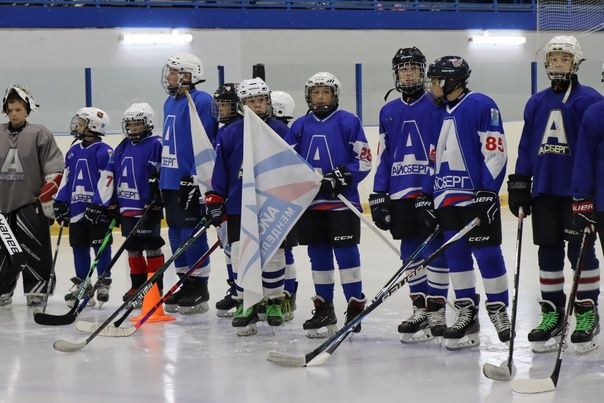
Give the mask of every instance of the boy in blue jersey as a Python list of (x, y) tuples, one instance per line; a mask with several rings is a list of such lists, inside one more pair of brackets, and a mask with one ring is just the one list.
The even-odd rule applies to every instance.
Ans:
[[(315, 309), (312, 317), (303, 324), (308, 337), (323, 337), (335, 331), (337, 321), (334, 309), (334, 254), (338, 265), (342, 286), (347, 303), (346, 322), (352, 321), (364, 308), (366, 300), (362, 290), (360, 259), (358, 244), (360, 240), (360, 219), (337, 198), (340, 193), (361, 211), (358, 189), (359, 182), (367, 176), (371, 168), (371, 154), (361, 122), (354, 114), (338, 108), (341, 83), (332, 73), (320, 72), (308, 79), (305, 86), (305, 96), (310, 112), (293, 123), (287, 140), (302, 157), (324, 177), (320, 191), (298, 223), (299, 243), (308, 247), (316, 295), (313, 299)], [(360, 332), (360, 324), (353, 331)], [(327, 332), (320, 333), (325, 327)]]
[[(196, 85), (204, 81), (202, 78), (203, 70), (201, 62), (196, 56), (189, 54), (175, 54), (169, 58), (162, 72), (162, 83), (169, 96), (164, 104), (164, 120), (162, 142), (162, 154), (160, 176), (160, 183), (166, 210), (166, 219), (168, 224), (170, 245), (173, 252), (179, 248), (192, 234), (195, 227), (200, 221), (205, 209), (200, 200), (200, 191), (193, 178), (196, 172), (194, 163), (193, 146), (188, 102), (185, 92), (190, 93), (209, 140), (213, 143), (218, 125), (211, 112), (212, 96), (196, 89)], [(179, 312), (184, 314), (201, 313), (208, 311), (209, 292), (207, 284), (210, 272), (210, 263), (209, 259), (186, 279), (181, 289), (166, 300), (165, 309), (169, 312)], [(205, 233), (175, 261), (176, 272), (180, 277), (190, 269), (208, 249), (207, 235)]]
[[(424, 222), (424, 207), (432, 201), (422, 193), (422, 186), (429, 175), (429, 155), (435, 106), (431, 96), (424, 89), (426, 59), (420, 50), (415, 47), (399, 49), (392, 60), (393, 75), (396, 89), (402, 96), (384, 105), (380, 112), (380, 142), (378, 160), (374, 181), (373, 194), (368, 198), (374, 223), (383, 230), (389, 230), (395, 239), (401, 239), (401, 260), (406, 261), (427, 235), (434, 231), (434, 219), (426, 226)], [(397, 327), (403, 343), (423, 341), (442, 336), (446, 327), (445, 312), (448, 284), (448, 270), (444, 256), (440, 255), (421, 273), (409, 281), (409, 285), (413, 314)], [(426, 258), (443, 243), (440, 237), (424, 248), (420, 258)], [(422, 263), (419, 259), (409, 267), (410, 271)]]
[[(581, 233), (587, 226), (593, 234), (597, 230), (602, 248), (604, 249), (604, 127), (601, 122), (604, 111), (604, 99), (592, 105), (585, 111), (577, 141), (576, 151), (572, 179), (572, 189), (573, 201), (572, 205), (574, 230)], [(577, 327), (571, 336), (571, 340), (580, 352), (587, 352), (597, 348), (598, 343), (595, 337), (600, 332), (599, 315), (596, 301), (588, 299), (586, 300), (578, 300), (575, 305), (577, 320)]]
[[(575, 231), (572, 227), (572, 180), (573, 165), (576, 159), (576, 147), (581, 122), (587, 107), (603, 99), (597, 91), (578, 82), (577, 71), (583, 59), (579, 43), (574, 36), (555, 36), (545, 47), (545, 68), (552, 86), (532, 96), (527, 103), (524, 114), (524, 125), (519, 145), (515, 173), (508, 178), (509, 206), (514, 215), (518, 215), (518, 211), (521, 206), (525, 215), (532, 215), (533, 241), (538, 247), (538, 257), (541, 297), (542, 322), (527, 335), (534, 352), (544, 352), (557, 350), (563, 321), (566, 298), (564, 291), (564, 274), (565, 240), (569, 241), (566, 253), (573, 269), (577, 262), (582, 231)], [(584, 262), (577, 293), (577, 314), (583, 314), (586, 309), (595, 312), (599, 294), (599, 263), (595, 256), (594, 239), (590, 238), (586, 247)], [(576, 331), (578, 335), (589, 328), (588, 322), (578, 322)]]
[[(104, 174), (108, 169), (109, 162), (113, 149), (101, 140), (110, 124), (108, 115), (101, 109), (90, 107), (78, 109), (71, 122), (71, 133), (79, 141), (70, 148), (66, 155), (64, 175), (54, 202), (54, 212), (58, 223), (69, 223), (69, 240), (73, 251), (76, 276), (70, 280), (74, 283), (70, 292), (64, 296), (68, 306), (73, 307), (79, 286), (83, 281), (91, 265), (90, 248), (92, 247), (96, 253), (105, 236), (112, 211), (101, 207), (100, 199), (110, 198), (113, 193), (113, 177)], [(100, 255), (96, 271), (100, 276), (108, 267), (111, 257), (111, 248), (109, 243)], [(101, 304), (109, 300), (110, 275), (106, 277), (97, 290), (97, 299)], [(91, 295), (88, 305), (93, 306), (95, 302)]]
[(467, 236), (451, 245), (445, 252), (456, 299), (454, 304), (458, 311), (458, 317), (453, 325), (446, 328), (443, 334), (446, 348), (454, 350), (478, 346), (480, 325), (478, 318), (479, 297), (475, 289), (476, 281), (472, 256), (476, 259), (483, 281), (486, 297), (486, 309), (502, 343), (510, 340), (510, 324), (506, 308), (508, 304), (508, 286), (506, 269), (501, 249), (502, 233), (498, 193), (504, 177), (507, 160), (507, 153), (500, 112), (494, 101), (486, 95), (474, 92), (467, 88), (467, 80), (471, 72), (466, 60), (457, 56), (446, 56), (438, 59), (429, 66), (427, 75), (431, 82), (431, 90), (439, 106), (434, 142), (434, 178), (426, 188), (426, 193), (431, 193), (438, 220), (443, 230), (445, 242), (477, 216), (480, 220), (480, 225), (472, 230)]
[[(240, 119), (228, 125), (221, 133), (216, 143), (216, 161), (212, 177), (212, 190), (207, 192), (205, 201), (209, 216), (215, 225), (219, 225), (227, 216), (228, 242), (231, 246), (231, 256), (237, 294), (234, 298), (239, 302), (231, 325), (237, 329), (238, 336), (249, 336), (257, 333), (256, 324), (259, 320), (257, 304), (245, 310), (243, 306), (243, 290), (237, 282), (241, 221), (242, 181), (240, 172), (243, 160), (243, 142), (244, 120)], [(281, 308), (283, 297), (283, 282), (285, 271), (285, 259), (283, 246), (275, 254), (262, 268), (262, 277), (263, 293), (266, 300), (266, 320), (269, 326), (281, 326), (284, 320)], [(282, 138), (288, 133), (288, 127), (280, 121), (272, 117), (270, 90), (261, 78), (242, 80), (238, 87), (237, 92), (240, 104), (247, 106), (262, 119)]]

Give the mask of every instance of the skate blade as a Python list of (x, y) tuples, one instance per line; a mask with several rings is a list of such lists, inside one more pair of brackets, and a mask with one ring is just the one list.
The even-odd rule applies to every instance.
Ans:
[(176, 304), (164, 304), (164, 311), (170, 313), (178, 313), (179, 311), (179, 306)]
[(206, 312), (209, 310), (209, 306), (207, 302), (203, 302), (199, 304), (191, 307), (179, 306), (178, 307), (178, 312), (181, 314), (195, 314), (199, 313), (201, 314)]
[(459, 339), (445, 339), (445, 349), (452, 351), (469, 348), (476, 347), (480, 346), (480, 342), (478, 334), (474, 334), (470, 335), (466, 335)]
[[(311, 339), (316, 339), (329, 337), (334, 334), (337, 333), (338, 329), (337, 329), (336, 325), (330, 325), (325, 327), (317, 329), (311, 329), (307, 330), (307, 332), (306, 336)], [(325, 329), (325, 331), (321, 332), (321, 329)]]
[(560, 344), (561, 336), (557, 336), (545, 341), (531, 342), (531, 350), (535, 353), (540, 354), (553, 352), (558, 350)]
[(413, 333), (402, 333), (400, 337), (400, 342), (404, 344), (410, 344), (426, 342), (434, 339), (430, 330), (431, 329), (422, 329), (417, 332), (412, 334)]
[(526, 379), (514, 379), (511, 384), (512, 388), (514, 392), (522, 394), (531, 394), (547, 392), (556, 390), (556, 386), (553, 381), (551, 377), (547, 378), (537, 379), (524, 378)]
[(253, 335), (257, 334), (257, 328), (255, 323), (242, 328), (237, 329), (237, 336), (244, 337)]
[(216, 313), (217, 316), (223, 318), (225, 318), (234, 317), (235, 311), (236, 310), (217, 310)]
[(485, 363), (483, 366), (483, 373), (487, 378), (498, 381), (509, 381), (512, 377), (508, 364), (507, 360), (498, 366), (490, 363)]
[(599, 348), (599, 342), (598, 337), (594, 337), (591, 341), (579, 343), (573, 343), (574, 349), (575, 347), (575, 352), (580, 355), (586, 354)]
[(281, 366), (294, 367), (303, 367), (306, 365), (306, 361), (305, 356), (297, 356), (284, 353), (277, 351), (269, 351), (267, 355), (267, 360), (273, 363)]

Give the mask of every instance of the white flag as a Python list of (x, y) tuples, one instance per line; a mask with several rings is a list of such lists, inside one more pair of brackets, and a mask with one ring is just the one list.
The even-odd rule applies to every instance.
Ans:
[(244, 112), (241, 225), (239, 253), (238, 282), (244, 290), (244, 310), (250, 307), (263, 299), (261, 268), (276, 252), (288, 233), (310, 204), (319, 190), (322, 177), (312, 169), (302, 157), (251, 110), (246, 106)]
[(211, 179), (216, 157), (215, 151), (209, 139), (199, 116), (192, 98), (188, 92), (184, 92), (187, 96), (189, 111), (191, 132), (195, 166), (196, 172), (194, 178), (203, 196), (211, 188)]

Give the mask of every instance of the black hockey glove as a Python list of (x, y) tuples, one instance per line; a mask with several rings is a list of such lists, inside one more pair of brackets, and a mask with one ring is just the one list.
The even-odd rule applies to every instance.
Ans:
[(84, 214), (84, 222), (89, 225), (104, 224), (109, 223), (110, 219), (107, 213), (107, 209), (103, 206), (97, 205), (88, 202)]
[(63, 202), (55, 200), (53, 206), (54, 213), (57, 223), (61, 226), (65, 226), (69, 225), (70, 215), (69, 207), (68, 203)]
[(333, 197), (337, 197), (341, 193), (352, 183), (352, 175), (345, 166), (341, 166), (328, 173), (324, 175), (321, 184), (320, 192), (324, 194), (329, 195)]
[(472, 207), (476, 210), (475, 215), (481, 220), (480, 225), (484, 226), (492, 224), (496, 219), (499, 208), (499, 198), (497, 193), (491, 191), (479, 190), (474, 193)]
[(415, 208), (417, 211), (417, 215), (420, 223), (423, 223), (428, 233), (432, 233), (438, 225), (438, 220), (437, 218), (432, 195), (422, 193), (417, 197), (415, 204)]
[(206, 213), (207, 219), (215, 226), (219, 226), (224, 221), (225, 217), (225, 201), (224, 197), (216, 193), (210, 191), (205, 193), (205, 197)]
[(510, 210), (514, 216), (518, 217), (519, 208), (522, 207), (524, 216), (529, 216), (531, 213), (531, 205), (532, 201), (531, 190), (531, 186), (532, 182), (530, 177), (521, 175), (512, 174), (508, 176), (508, 203)]
[(593, 200), (582, 198), (573, 198), (572, 206), (573, 220), (573, 226), (570, 230), (564, 231), (569, 235), (569, 240), (580, 243), (583, 235), (583, 231), (587, 228), (590, 233), (587, 238), (595, 238), (595, 232), (596, 218)]
[(199, 200), (201, 196), (199, 188), (195, 182), (193, 176), (181, 178), (179, 191), (178, 198), (178, 203), (180, 208), (184, 210), (191, 210), (200, 208), (200, 202)]
[(369, 195), (369, 204), (371, 212), (372, 219), (377, 227), (383, 230), (390, 230), (391, 226), (390, 198), (388, 194), (382, 193), (375, 193)]
[(154, 172), (150, 174), (148, 180), (151, 198), (151, 201), (155, 203), (155, 207), (159, 207), (163, 206), (163, 200), (161, 192), (159, 183), (160, 181), (159, 176), (159, 172)]

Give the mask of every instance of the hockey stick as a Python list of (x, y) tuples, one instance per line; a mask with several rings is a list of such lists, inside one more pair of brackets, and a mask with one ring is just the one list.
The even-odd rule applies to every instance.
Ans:
[[(45, 313), (49, 297), (54, 287), (56, 281), (56, 277), (55, 270), (60, 244), (64, 227), (63, 225), (60, 225), (57, 242), (55, 249), (54, 255), (49, 278), (47, 288), (44, 299), (42, 309), (39, 313)], [(35, 316), (38, 312), (35, 312), (34, 315)]]
[(499, 366), (489, 363), (485, 363), (483, 366), (483, 374), (490, 379), (502, 381), (506, 381), (511, 379), (513, 367), (513, 355), (516, 324), (518, 300), (518, 295), (520, 271), (521, 251), (522, 243), (523, 225), (524, 213), (522, 207), (519, 208), (518, 215), (516, 247), (516, 264), (514, 276), (514, 292), (512, 306), (511, 335), (509, 344), (508, 359)]
[(279, 365), (294, 367), (319, 366), (325, 363), (342, 342), (365, 317), (374, 310), (406, 283), (415, 276), (447, 248), (453, 243), (465, 236), (469, 231), (480, 223), (479, 219), (475, 218), (468, 224), (423, 261), (423, 263), (410, 271), (400, 280), (391, 285), (385, 292), (381, 291), (363, 311), (317, 348), (311, 352), (303, 356), (291, 355), (276, 351), (270, 351), (267, 356), (267, 360)]
[(78, 342), (71, 342), (60, 339), (56, 340), (53, 344), (53, 348), (58, 351), (65, 352), (72, 352), (79, 351), (87, 345), (106, 327), (111, 323), (124, 308), (127, 308), (128, 315), (133, 310), (135, 305), (142, 300), (145, 295), (174, 261), (188, 249), (201, 235), (205, 233), (212, 222), (204, 217), (195, 230), (192, 236), (186, 240), (160, 268), (138, 288), (136, 292), (115, 311), (87, 338)]
[(344, 203), (356, 216), (375, 233), (390, 249), (394, 251), (397, 256), (400, 257), (400, 250), (387, 238), (385, 236), (375, 225), (375, 224), (368, 219), (356, 208), (352, 204), (349, 200), (345, 198), (342, 194), (338, 194), (337, 198)]
[(80, 301), (84, 298), (88, 288), (91, 283), (91, 278), (106, 246), (109, 242), (113, 229), (116, 224), (116, 220), (112, 218), (106, 233), (94, 259), (91, 264), (88, 272), (81, 284), (75, 299), (74, 304), (70, 311), (62, 315), (54, 315), (41, 312), (34, 313), (34, 321), (39, 324), (44, 325), (57, 326), (69, 324), (73, 323), (80, 311), (78, 311)]
[[(150, 310), (131, 327), (124, 328), (119, 327), (128, 316), (130, 312), (129, 310), (120, 318), (114, 322), (114, 326), (108, 326), (99, 333), (100, 336), (119, 337), (126, 337), (130, 336), (136, 332), (152, 315), (169, 297), (173, 295), (193, 272), (199, 268), (220, 245), (220, 241), (216, 241), (213, 245), (204, 255), (200, 257), (197, 261), (183, 276), (179, 276), (179, 280), (160, 298)], [(93, 333), (101, 324), (85, 321), (78, 321), (76, 324), (76, 329), (83, 332)]]
[(565, 340), (569, 325), (569, 317), (573, 314), (574, 308), (574, 304), (578, 287), (580, 275), (583, 268), (584, 254), (589, 233), (592, 233), (588, 225), (584, 230), (577, 263), (575, 270), (571, 291), (567, 303), (566, 312), (563, 319), (562, 328), (555, 366), (550, 376), (546, 378), (530, 379), (532, 378), (516, 379), (512, 380), (512, 390), (517, 393), (530, 394), (552, 391), (556, 390), (557, 384), (562, 362), (562, 355), (566, 343)]
[(253, 65), (252, 70), (252, 78), (259, 78), (263, 80), (264, 81), (266, 81), (266, 75), (265, 68), (264, 64), (260, 63)]

